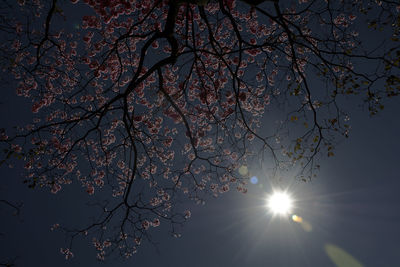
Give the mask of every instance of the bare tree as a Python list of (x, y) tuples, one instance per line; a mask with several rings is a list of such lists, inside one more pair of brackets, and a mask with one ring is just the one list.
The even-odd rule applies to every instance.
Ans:
[[(170, 223), (172, 233), (177, 235), (176, 227), (190, 217), (190, 212), (177, 203), (185, 198), (201, 201), (208, 194), (218, 195), (234, 188), (245, 194), (248, 173), (237, 170), (257, 158), (277, 169), (300, 167), (299, 179), (309, 180), (319, 165), (314, 161), (319, 154), (333, 155), (334, 141), (342, 135), (347, 137), (350, 127), (347, 114), (340, 105), (342, 96), (354, 95), (368, 106), (372, 115), (383, 108), (382, 99), (399, 94), (399, 5), (393, 1), (238, 1), (229, 0), (207, 1), (161, 0), (157, 1), (99, 0), (71, 1), (75, 6), (62, 1), (19, 0), (17, 4), (10, 0), (0, 3), (1, 19), (0, 30), (4, 41), (0, 49), (0, 62), (4, 71), (11, 73), (17, 85), (17, 94), (32, 99), (33, 122), (14, 132), (5, 128), (0, 134), (5, 153), (5, 162), (15, 157), (24, 159), (27, 176), (25, 182), (31, 187), (48, 187), (53, 194), (72, 182), (80, 182), (87, 193), (105, 199), (100, 205), (99, 216), (89, 225), (73, 231), (61, 226), (70, 236), (68, 247), (62, 250), (67, 259), (72, 256), (72, 241), (79, 235), (91, 235), (100, 260), (109, 251), (118, 251), (124, 257), (131, 256), (144, 238), (149, 238), (149, 229), (165, 222)], [(380, 42), (369, 42), (356, 30), (368, 27), (387, 37)], [(75, 10), (85, 12), (81, 24), (73, 26), (69, 18)]]

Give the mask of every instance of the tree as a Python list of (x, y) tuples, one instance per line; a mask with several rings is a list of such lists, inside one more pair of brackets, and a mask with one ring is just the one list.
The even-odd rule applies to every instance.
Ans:
[[(27, 174), (25, 181), (29, 187), (48, 187), (53, 194), (72, 182), (80, 182), (88, 194), (104, 198), (100, 203), (99, 216), (93, 223), (73, 231), (61, 226), (70, 236), (68, 247), (60, 251), (68, 258), (72, 256), (72, 242), (79, 235), (91, 235), (100, 259), (104, 259), (106, 252), (117, 251), (127, 258), (133, 254), (143, 239), (149, 238), (149, 229), (169, 222), (173, 234), (178, 236), (177, 227), (190, 217), (190, 211), (177, 204), (185, 198), (201, 201), (207, 194), (217, 195), (234, 188), (245, 194), (249, 174), (246, 166), (256, 159), (276, 169), (300, 167), (299, 178), (306, 180), (311, 178), (318, 165), (315, 161), (319, 154), (332, 155), (336, 139), (349, 133), (348, 115), (340, 106), (344, 95), (355, 95), (367, 105), (372, 115), (383, 108), (383, 98), (399, 95), (400, 90), (399, 67), (400, 57), (398, 37), (400, 25), (399, 6), (393, 1), (253, 1), (220, 0), (216, 1), (176, 0), (142, 1), (114, 0), (70, 0), (76, 7), (65, 1), (11, 0), (1, 2), (1, 31), (3, 43), (0, 50), (2, 68), (13, 75), (17, 94), (32, 99), (33, 122), (17, 130), (3, 129), (0, 134), (6, 162), (18, 157), (24, 161)], [(356, 29), (366, 25), (386, 38), (379, 43), (367, 41)], [(79, 9), (84, 14), (81, 24), (73, 25), (68, 17)]]

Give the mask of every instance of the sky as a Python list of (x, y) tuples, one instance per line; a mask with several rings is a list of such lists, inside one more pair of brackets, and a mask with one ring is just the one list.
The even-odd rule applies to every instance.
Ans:
[[(396, 101), (389, 102), (385, 110), (371, 118), (360, 108), (354, 109), (352, 114), (352, 131), (350, 137), (338, 145), (335, 157), (323, 160), (319, 176), (306, 184), (291, 177), (285, 179), (294, 200), (293, 214), (300, 216), (310, 225), (305, 227), (287, 217), (272, 216), (264, 207), (266, 195), (272, 191), (270, 183), (260, 175), (258, 185), (249, 184), (249, 192), (245, 195), (233, 192), (208, 200), (205, 205), (192, 205), (192, 217), (184, 226), (181, 238), (174, 238), (161, 228), (152, 235), (156, 245), (144, 244), (133, 258), (124, 261), (112, 256), (104, 262), (98, 262), (88, 240), (79, 241), (74, 247), (75, 257), (66, 261), (58, 251), (64, 244), (63, 234), (50, 230), (51, 225), (58, 222), (74, 225), (86, 220), (90, 209), (78, 201), (77, 192), (65, 190), (55, 195), (26, 188), (21, 182), (21, 170), (17, 166), (12, 169), (1, 167), (2, 183), (0, 193), (4, 199), (24, 203), (19, 216), (12, 216), (12, 211), (4, 206), (1, 207), (1, 259), (16, 257), (16, 266), (156, 266), (329, 266), (337, 266), (326, 251), (339, 251), (337, 258), (346, 253), (363, 265), (350, 266), (395, 266), (399, 264), (400, 244), (398, 240), (400, 236), (398, 205), (400, 198), (398, 191), (400, 184), (398, 167), (400, 146), (398, 139), (400, 132), (398, 116), (400, 108)], [(18, 115), (1, 117), (6, 121), (17, 119)], [(7, 113), (2, 105), (2, 114)], [(13, 105), (6, 105), (10, 110)]]
[[(162, 226), (153, 231), (154, 244), (144, 243), (133, 257), (125, 261), (116, 256), (111, 256), (104, 262), (97, 261), (95, 250), (87, 239), (78, 240), (73, 247), (74, 257), (67, 262), (59, 252), (60, 248), (65, 246), (63, 233), (49, 229), (55, 222), (78, 227), (91, 218), (91, 207), (82, 202), (84, 192), (69, 187), (55, 195), (45, 190), (32, 190), (22, 183), (22, 168), (18, 165), (11, 169), (0, 166), (0, 199), (23, 204), (18, 216), (13, 216), (13, 210), (4, 205), (0, 205), (0, 264), (6, 259), (12, 259), (16, 266), (36, 266), (40, 267), (61, 266), (161, 266), (171, 267), (268, 266), (311, 266), (342, 267), (377, 266), (388, 267), (400, 265), (400, 216), (399, 212), (400, 194), (399, 156), (400, 146), (400, 126), (399, 122), (400, 106), (397, 99), (386, 102), (385, 110), (370, 118), (366, 109), (354, 105), (351, 98), (343, 107), (350, 111), (352, 128), (349, 138), (341, 141), (335, 151), (335, 157), (321, 159), (321, 169), (317, 177), (306, 183), (289, 176), (279, 185), (290, 193), (294, 200), (293, 212), (285, 216), (274, 216), (265, 207), (265, 198), (276, 189), (261, 170), (250, 170), (258, 175), (258, 183), (248, 185), (248, 193), (244, 195), (233, 191), (215, 198), (208, 199), (204, 205), (187, 204), (191, 207), (192, 218), (183, 226), (181, 238), (171, 237), (166, 227)], [(13, 91), (3, 86), (2, 98), (0, 106), (2, 127), (15, 125), (26, 120), (30, 105), (13, 95)], [(302, 223), (295, 222), (292, 218), (293, 213), (303, 219)]]

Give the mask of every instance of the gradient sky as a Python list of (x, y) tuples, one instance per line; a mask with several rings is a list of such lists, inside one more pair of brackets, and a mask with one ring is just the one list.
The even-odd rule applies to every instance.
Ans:
[[(15, 258), (16, 266), (36, 266), (41, 267), (60, 266), (111, 266), (115, 267), (132, 266), (196, 267), (241, 266), (283, 266), (327, 266), (376, 266), (385, 267), (400, 266), (400, 208), (400, 176), (399, 172), (400, 154), (400, 106), (397, 99), (387, 102), (385, 110), (371, 118), (362, 107), (355, 108), (351, 98), (343, 109), (350, 110), (352, 130), (348, 139), (344, 140), (338, 145), (333, 158), (321, 160), (321, 170), (318, 177), (307, 183), (298, 181), (291, 177), (285, 177), (284, 181), (295, 200), (294, 214), (302, 217), (307, 223), (299, 224), (286, 217), (274, 217), (264, 207), (265, 196), (273, 189), (265, 176), (257, 170), (250, 170), (258, 175), (258, 184), (248, 184), (249, 192), (245, 195), (232, 191), (215, 199), (211, 197), (204, 206), (191, 204), (192, 217), (184, 227), (180, 238), (171, 238), (165, 225), (153, 231), (154, 246), (147, 242), (141, 246), (135, 256), (125, 262), (114, 255), (101, 262), (96, 261), (96, 253), (89, 240), (80, 239), (73, 246), (74, 258), (66, 261), (58, 251), (65, 246), (63, 233), (49, 230), (55, 222), (71, 226), (79, 226), (90, 218), (91, 207), (83, 204), (84, 192), (73, 187), (67, 187), (55, 196), (46, 191), (28, 189), (22, 182), (22, 167), (17, 165), (12, 169), (0, 167), (0, 199), (24, 203), (19, 216), (12, 216), (13, 210), (0, 204), (0, 260)], [(2, 128), (28, 121), (29, 105), (13, 95), (13, 90), (3, 87), (0, 107)], [(358, 262), (339, 265), (340, 260), (346, 260), (350, 256)]]
[[(365, 266), (398, 266), (400, 262), (400, 232), (399, 195), (400, 181), (399, 172), (400, 130), (399, 121), (400, 107), (392, 100), (383, 112), (371, 118), (360, 108), (353, 111), (351, 136), (338, 146), (335, 157), (322, 160), (322, 169), (317, 178), (305, 184), (287, 176), (293, 197), (297, 200), (293, 212), (309, 222), (313, 230), (305, 231), (301, 225), (292, 221), (287, 217), (272, 217), (263, 206), (265, 195), (272, 191), (268, 181), (259, 174), (259, 183), (255, 185), (249, 184), (249, 191), (247, 195), (231, 192), (216, 199), (211, 199), (203, 206), (192, 205), (192, 219), (184, 226), (182, 238), (173, 238), (161, 226), (153, 235), (156, 246), (145, 244), (131, 260), (122, 261), (112, 256), (103, 263), (96, 261), (94, 249), (88, 245), (89, 240), (78, 241), (74, 246), (75, 257), (67, 262), (58, 251), (65, 244), (61, 232), (50, 232), (52, 223), (62, 222), (74, 226), (87, 220), (91, 209), (79, 202), (79, 191), (69, 188), (55, 195), (26, 188), (21, 182), (21, 169), (17, 166), (12, 169), (1, 167), (2, 184), (0, 192), (3, 198), (24, 204), (19, 217), (12, 216), (12, 210), (1, 205), (1, 258), (17, 256), (17, 266), (158, 266), (336, 266), (326, 252), (327, 246), (334, 245), (352, 256)], [(0, 105), (2, 114), (13, 114), (2, 118), (3, 122), (12, 123), (19, 120), (23, 113), (19, 113), (10, 96)]]

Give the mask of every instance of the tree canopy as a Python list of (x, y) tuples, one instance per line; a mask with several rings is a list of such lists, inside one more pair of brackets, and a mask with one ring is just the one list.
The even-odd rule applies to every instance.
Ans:
[[(31, 188), (45, 187), (55, 194), (71, 183), (79, 183), (88, 194), (103, 199), (99, 204), (99, 216), (90, 224), (74, 230), (55, 225), (68, 233), (70, 242), (61, 251), (67, 258), (71, 257), (73, 240), (79, 235), (90, 236), (101, 260), (107, 253), (115, 251), (127, 258), (135, 253), (142, 240), (149, 237), (151, 228), (168, 222), (174, 235), (179, 235), (178, 227), (190, 217), (190, 211), (179, 203), (185, 198), (200, 202), (208, 195), (218, 195), (233, 189), (245, 194), (249, 173), (247, 166), (256, 160), (271, 167), (271, 174), (280, 169), (297, 168), (299, 179), (309, 180), (319, 166), (316, 160), (319, 155), (333, 156), (335, 141), (350, 133), (349, 117), (342, 105), (343, 98), (354, 95), (353, 101), (367, 106), (371, 115), (384, 108), (384, 99), (400, 94), (399, 61), (400, 5), (394, 1), (343, 1), (301, 0), (297, 1), (171, 0), (67, 0), (5, 0), (0, 3), (0, 34), (3, 41), (0, 47), (0, 62), (2, 70), (10, 74), (7, 78), (19, 95), (32, 101), (32, 122), (14, 129), (1, 129), (0, 137), (4, 155), (3, 164), (16, 158), (24, 161), (26, 172), (25, 183)], [(80, 23), (74, 23), (73, 16), (81, 16)]]

